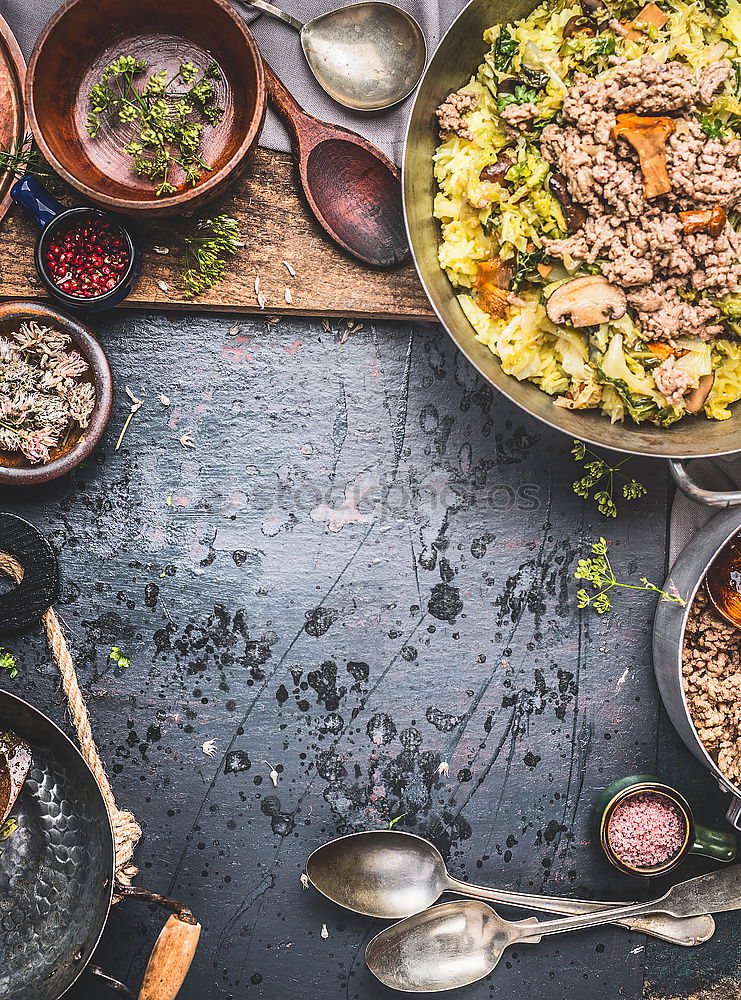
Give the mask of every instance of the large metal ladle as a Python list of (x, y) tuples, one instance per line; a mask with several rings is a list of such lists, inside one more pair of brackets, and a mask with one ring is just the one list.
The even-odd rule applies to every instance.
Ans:
[(659, 912), (678, 917), (698, 916), (706, 911), (723, 912), (741, 908), (741, 865), (677, 884), (658, 900), (621, 907), (613, 912), (605, 911), (540, 923), (534, 918), (517, 922), (504, 920), (484, 903), (471, 900), (461, 900), (436, 906), (401, 921), (384, 930), (370, 942), (366, 951), (366, 962), (371, 972), (386, 986), (406, 992), (434, 992), (458, 988), (473, 983), (486, 976), (495, 968), (507, 947), (517, 943), (537, 943), (542, 937), (604, 925), (617, 918), (622, 919)]
[[(330, 900), (354, 912), (384, 919), (398, 919), (423, 911), (447, 891), (497, 903), (562, 914), (579, 914), (605, 910), (622, 904), (532, 895), (470, 885), (451, 876), (447, 871), (443, 857), (433, 844), (418, 836), (400, 831), (380, 831), (359, 832), (332, 841), (315, 850), (305, 863), (307, 876), (316, 889)], [(636, 918), (623, 922), (627, 927), (679, 945), (690, 946), (699, 944), (711, 938), (716, 927), (712, 917), (707, 914), (681, 919), (663, 914)]]
[(403, 10), (391, 4), (374, 0), (340, 8), (321, 15), (305, 24), (266, 0), (241, 0), (246, 3), (284, 22), (300, 32), (301, 43), (308, 65), (321, 87), (337, 102), (353, 110), (364, 112), (378, 111), (396, 105), (410, 94), (420, 79), (426, 63), (426, 45), (424, 36), (416, 20)]

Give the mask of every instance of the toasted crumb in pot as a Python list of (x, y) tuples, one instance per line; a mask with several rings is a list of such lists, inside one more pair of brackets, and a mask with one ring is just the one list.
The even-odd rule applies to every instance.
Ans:
[(700, 740), (723, 774), (733, 783), (741, 786), (741, 631), (725, 622), (712, 607), (702, 587), (695, 598), (687, 623), (682, 658), (682, 667), (686, 700), (690, 715)]

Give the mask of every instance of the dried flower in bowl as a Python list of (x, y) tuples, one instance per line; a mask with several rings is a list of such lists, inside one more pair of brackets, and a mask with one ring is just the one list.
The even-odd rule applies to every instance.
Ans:
[(96, 396), (95, 386), (90, 380), (88, 363), (73, 346), (71, 337), (53, 327), (29, 320), (6, 332), (0, 339), (0, 450), (20, 453), (33, 465), (49, 462), (54, 452), (62, 448), (75, 425), (81, 429), (88, 427), (95, 406)]

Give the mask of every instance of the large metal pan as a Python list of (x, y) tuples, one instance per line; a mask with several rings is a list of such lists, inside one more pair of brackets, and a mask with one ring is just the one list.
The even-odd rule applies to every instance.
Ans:
[[(611, 425), (608, 419), (595, 412), (566, 410), (558, 407), (533, 384), (504, 374), (498, 361), (487, 347), (477, 342), (473, 330), (456, 300), (454, 290), (437, 263), (439, 228), (433, 217), (434, 184), (432, 157), (439, 137), (434, 112), (448, 94), (466, 84), (481, 62), (486, 48), (482, 35), (487, 26), (524, 17), (537, 5), (531, 0), (471, 0), (443, 38), (429, 64), (416, 95), (407, 132), (403, 170), (403, 194), (406, 223), (413, 257), (423, 286), (438, 317), (460, 350), (490, 383), (521, 408), (544, 423), (572, 437), (621, 452), (676, 459), (727, 454), (741, 450), (741, 410), (729, 420), (720, 422), (688, 418), (665, 430), (629, 423)], [(682, 471), (682, 465), (675, 465), (672, 472)]]
[(667, 712), (682, 740), (699, 761), (713, 774), (721, 789), (733, 797), (726, 817), (732, 825), (741, 830), (741, 789), (724, 776), (700, 740), (692, 722), (686, 701), (682, 677), (682, 653), (686, 627), (692, 604), (710, 566), (718, 554), (741, 527), (741, 515), (738, 510), (730, 509), (719, 513), (699, 531), (677, 559), (664, 586), (665, 591), (673, 584), (686, 601), (684, 608), (676, 602), (659, 601), (655, 617), (653, 637), (653, 660), (658, 686)]
[(188, 909), (145, 890), (114, 885), (114, 840), (108, 812), (95, 778), (73, 743), (47, 717), (19, 698), (0, 691), (0, 730), (9, 729), (27, 741), (33, 750), (33, 765), (10, 817), (18, 823), (15, 832), (0, 844), (0, 1000), (59, 1000), (87, 967), (120, 995), (134, 997), (127, 988), (89, 964), (109, 913), (114, 892), (154, 902), (174, 911), (154, 948), (139, 996), (141, 1000), (173, 1000), (188, 970), (200, 929)]

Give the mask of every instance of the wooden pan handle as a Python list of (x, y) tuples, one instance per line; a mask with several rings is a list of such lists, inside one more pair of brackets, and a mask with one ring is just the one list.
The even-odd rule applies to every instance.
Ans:
[(195, 954), (201, 931), (201, 925), (174, 914), (169, 917), (154, 946), (146, 969), (138, 1000), (175, 1000), (185, 980)]

